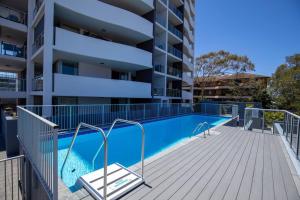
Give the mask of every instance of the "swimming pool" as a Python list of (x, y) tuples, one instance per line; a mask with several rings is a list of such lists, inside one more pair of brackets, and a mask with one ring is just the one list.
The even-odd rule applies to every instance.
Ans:
[[(145, 131), (145, 159), (191, 136), (194, 129), (199, 122), (208, 122), (211, 127), (215, 126), (230, 119), (226, 117), (199, 115), (188, 115), (149, 122), (143, 124)], [(101, 152), (95, 161), (95, 170), (93, 167), (92, 160), (99, 147), (103, 141), (101, 136), (99, 133), (91, 132), (84, 134), (78, 135), (63, 171), (63, 181), (72, 191), (76, 190), (75, 184), (78, 178), (83, 175), (103, 167), (103, 152)], [(128, 167), (140, 161), (141, 151), (141, 136), (140, 129), (135, 126), (128, 126), (124, 127), (113, 129), (108, 139), (108, 165), (117, 162), (126, 167)], [(64, 137), (59, 138), (58, 147), (58, 165), (59, 173), (61, 168), (69, 146), (72, 139), (72, 137)]]

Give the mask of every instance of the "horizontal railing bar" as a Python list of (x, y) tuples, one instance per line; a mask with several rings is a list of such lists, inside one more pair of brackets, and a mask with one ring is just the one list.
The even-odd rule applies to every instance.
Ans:
[(20, 156), (11, 157), (0, 160), (0, 163), (3, 162), (12, 160), (20, 158), (23, 158), (25, 156), (23, 155), (18, 155)]

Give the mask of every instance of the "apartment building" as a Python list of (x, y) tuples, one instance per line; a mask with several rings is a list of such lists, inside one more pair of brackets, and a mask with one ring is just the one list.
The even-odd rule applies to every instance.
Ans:
[(0, 98), (2, 103), (29, 104), (41, 104), (45, 105), (62, 104), (133, 103), (156, 102), (192, 102), (192, 81), (194, 61), (194, 38), (195, 0), (141, 0), (129, 1), (107, 0), (90, 0), (86, 1), (76, 0), (0, 0), (0, 31), (1, 44), (0, 67)]
[[(195, 79), (194, 84), (194, 101), (199, 102), (202, 97), (202, 89), (204, 89), (204, 93), (203, 97), (207, 100), (218, 101), (251, 101), (252, 96), (251, 92), (253, 89), (253, 82), (257, 83), (263, 88), (267, 88), (268, 82), (270, 77), (262, 75), (246, 73), (239, 74), (235, 74), (223, 75), (207, 78), (199, 78)], [(233, 84), (235, 85), (237, 84), (241, 89), (241, 93), (238, 95), (233, 92), (234, 87)]]

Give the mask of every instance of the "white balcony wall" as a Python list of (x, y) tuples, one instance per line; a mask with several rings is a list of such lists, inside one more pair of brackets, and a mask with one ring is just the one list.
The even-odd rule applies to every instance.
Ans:
[(182, 80), (188, 84), (188, 85), (192, 85), (193, 84), (193, 80), (192, 77), (188, 76), (187, 73), (183, 73), (182, 78)]
[(188, 40), (186, 36), (185, 37), (184, 35), (183, 40), (185, 51), (186, 52), (188, 53), (190, 57), (193, 57), (194, 55), (193, 48)]
[[(90, 0), (82, 2), (82, 0), (54, 0), (57, 4), (80, 15), (84, 17), (88, 17), (93, 20), (95, 20), (95, 26), (102, 26), (104, 29), (106, 25), (110, 27), (110, 31), (115, 32), (119, 32), (125, 34), (136, 34), (137, 38), (141, 34), (148, 38), (153, 38), (153, 24), (149, 21), (138, 15), (131, 12), (103, 2), (96, 0)], [(80, 18), (76, 19), (80, 21)], [(99, 24), (96, 23), (99, 22)]]
[(194, 70), (194, 66), (193, 65), (189, 59), (184, 53), (183, 55), (183, 63), (184, 65), (182, 66), (186, 67), (187, 71), (193, 71)]
[(59, 28), (55, 28), (55, 49), (64, 52), (74, 54), (74, 59), (90, 59), (91, 62), (104, 62), (112, 67), (117, 66), (115, 67), (126, 69), (136, 69), (134, 70), (152, 68), (152, 53), (145, 51), (141, 49), (130, 46), (112, 42), (90, 37), (79, 34)]
[(54, 73), (54, 96), (68, 96), (91, 97), (101, 97), (124, 98), (151, 98), (151, 84), (149, 83), (138, 82), (122, 80), (118, 80), (108, 79), (89, 77), (60, 74)]
[(186, 33), (186, 35), (187, 35), (190, 42), (193, 42), (194, 40), (194, 36), (191, 30), (190, 29), (189, 25), (187, 21), (188, 20), (184, 20), (184, 29)]
[(191, 92), (187, 92), (189, 91), (182, 90), (182, 98), (185, 99), (193, 99), (193, 93)]

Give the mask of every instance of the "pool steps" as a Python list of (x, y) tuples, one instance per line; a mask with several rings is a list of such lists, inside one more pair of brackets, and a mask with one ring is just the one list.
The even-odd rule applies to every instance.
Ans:
[[(112, 200), (116, 199), (133, 189), (144, 183), (144, 181), (142, 177), (134, 172), (117, 163), (107, 166), (107, 189), (106, 200)], [(102, 200), (103, 199), (104, 179), (103, 181), (104, 175), (103, 167), (102, 169), (97, 170), (88, 174), (81, 176), (78, 181), (92, 196), (96, 199)]]

